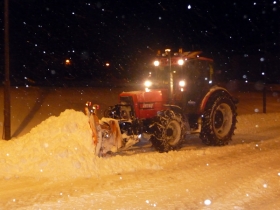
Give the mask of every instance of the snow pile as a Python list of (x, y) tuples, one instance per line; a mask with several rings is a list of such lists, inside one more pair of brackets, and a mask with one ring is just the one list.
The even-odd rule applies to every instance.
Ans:
[(13, 177), (26, 176), (62, 178), (62, 177), (91, 175), (92, 167), (91, 163), (94, 156), (94, 147), (91, 136), (91, 130), (88, 123), (88, 118), (83, 113), (72, 110), (66, 110), (58, 117), (52, 116), (34, 128), (27, 134), (19, 138), (8, 141), (0, 141), (0, 177), (8, 178)]
[[(240, 137), (238, 141), (235, 137), (232, 142), (238, 145), (223, 147), (204, 147), (200, 149), (172, 151), (168, 153), (158, 153), (156, 152), (136, 154), (131, 156), (117, 156), (109, 158), (100, 158), (94, 155), (94, 146), (92, 140), (92, 135), (88, 119), (83, 113), (72, 110), (66, 110), (58, 117), (52, 116), (31, 130), (31, 132), (19, 138), (8, 141), (0, 141), (0, 178), (25, 177), (23, 176), (42, 178), (62, 179), (80, 177), (99, 177), (108, 175), (147, 170), (163, 170), (173, 164), (187, 161), (202, 155), (211, 154), (221, 155), (226, 154), (231, 151), (245, 151), (249, 148), (255, 148), (254, 140), (246, 136), (266, 131), (275, 136), (268, 128), (272, 126), (266, 123), (270, 122), (279, 127), (280, 119), (280, 114), (259, 114), (238, 116), (238, 121), (236, 133)], [(266, 143), (268, 148), (276, 141)], [(253, 139), (259, 141), (264, 140), (261, 135), (259, 139)], [(244, 148), (243, 143), (249, 143)]]

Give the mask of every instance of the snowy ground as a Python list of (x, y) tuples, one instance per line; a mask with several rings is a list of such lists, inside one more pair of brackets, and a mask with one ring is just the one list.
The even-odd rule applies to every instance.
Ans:
[[(262, 92), (255, 92), (236, 91), (232, 93), (240, 100), (238, 107), (238, 123), (234, 138), (230, 145), (223, 147), (205, 147), (199, 140), (197, 136), (190, 136), (181, 150), (167, 153), (157, 153), (146, 144), (141, 150), (131, 150), (123, 154), (105, 158), (97, 158), (92, 154), (93, 148), (87, 119), (82, 112), (85, 101), (91, 100), (100, 104), (102, 111), (109, 105), (117, 102), (117, 94), (125, 89), (89, 88), (56, 88), (20, 87), (12, 89), (12, 129), (13, 141), (0, 141), (0, 209), (177, 209), (280, 209), (280, 139), (279, 135), (280, 125), (280, 96), (278, 91), (267, 91), (267, 114), (262, 114)], [(4, 109), (1, 102), (0, 109)], [(4, 101), (2, 94), (0, 100)], [(1, 120), (4, 118), (0, 113)]]

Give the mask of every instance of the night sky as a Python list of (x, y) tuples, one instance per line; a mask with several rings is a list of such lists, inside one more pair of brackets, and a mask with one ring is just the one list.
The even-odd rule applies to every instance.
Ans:
[[(134, 79), (151, 67), (151, 63), (158, 50), (169, 48), (176, 52), (180, 47), (185, 51), (202, 50), (206, 56), (214, 58), (218, 67), (226, 74), (228, 79), (236, 79), (231, 77), (241, 77), (253, 70), (243, 70), (241, 66), (231, 74), (233, 66), (231, 61), (235, 58), (255, 58), (260, 62), (264, 62), (270, 59), (279, 63), (280, 27), (280, 0), (228, 0), (224, 1), (194, 0), (164, 0), (160, 1), (152, 0), (133, 1), (129, 0), (124, 1), (114, 0), (109, 1), (77, 0), (70, 1), (58, 0), (9, 0), (10, 40), (10, 62), (11, 80), (18, 80), (28, 78), (35, 80), (51, 80), (67, 78), (81, 79), (90, 78), (105, 78), (111, 75), (120, 78), (129, 78)], [(1, 0), (0, 7), (1, 40), (4, 40), (4, 4)], [(0, 41), (0, 68), (2, 75), (4, 70), (4, 42)], [(274, 77), (280, 71), (279, 66), (266, 70)], [(65, 65), (65, 59), (70, 59), (72, 65)], [(111, 63), (108, 68), (105, 63)]]

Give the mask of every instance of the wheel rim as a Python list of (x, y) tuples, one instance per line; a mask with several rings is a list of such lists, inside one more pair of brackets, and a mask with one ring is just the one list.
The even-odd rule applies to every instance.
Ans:
[(222, 138), (226, 136), (229, 132), (231, 128), (232, 122), (232, 112), (231, 108), (228, 104), (224, 103), (221, 103), (217, 108), (214, 113), (214, 131), (217, 137)]
[(166, 138), (169, 145), (173, 146), (177, 144), (180, 140), (181, 136), (181, 128), (179, 122), (178, 122), (174, 120), (173, 120), (169, 122), (166, 128)]

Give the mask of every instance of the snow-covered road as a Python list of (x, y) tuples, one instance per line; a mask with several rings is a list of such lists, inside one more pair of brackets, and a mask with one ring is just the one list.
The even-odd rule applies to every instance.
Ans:
[[(262, 94), (258, 92), (234, 92), (240, 101), (238, 107), (239, 113), (236, 133), (230, 145), (222, 147), (206, 147), (199, 140), (197, 136), (192, 136), (187, 139), (184, 146), (181, 150), (167, 153), (158, 153), (149, 148), (144, 148), (146, 153), (132, 150), (125, 155), (121, 155), (105, 158), (97, 158), (92, 155), (91, 141), (88, 134), (87, 120), (79, 110), (90, 95), (104, 105), (114, 104), (116, 99), (115, 90), (103, 90), (83, 89), (63, 89), (49, 90), (42, 101), (38, 97), (41, 89), (34, 89), (30, 91), (19, 89), (12, 92), (18, 96), (25, 94), (21, 105), (14, 105), (13, 110), (17, 114), (19, 121), (26, 119), (24, 129), (12, 128), (17, 132), (19, 137), (11, 141), (0, 141), (0, 209), (156, 209), (280, 209), (280, 138), (279, 134), (280, 126), (280, 104), (278, 92), (268, 92), (267, 107), (267, 114), (260, 113), (262, 109)], [(29, 112), (24, 107), (27, 100), (30, 107)], [(39, 119), (46, 120), (37, 126)], [(16, 112), (21, 106), (22, 114)], [(62, 112), (59, 117), (47, 118), (51, 115), (58, 116)], [(20, 121), (15, 126), (24, 125)], [(19, 99), (13, 98), (13, 104)], [(38, 98), (35, 104), (32, 98)], [(36, 103), (41, 104), (36, 109)], [(32, 125), (34, 128), (29, 132)]]

